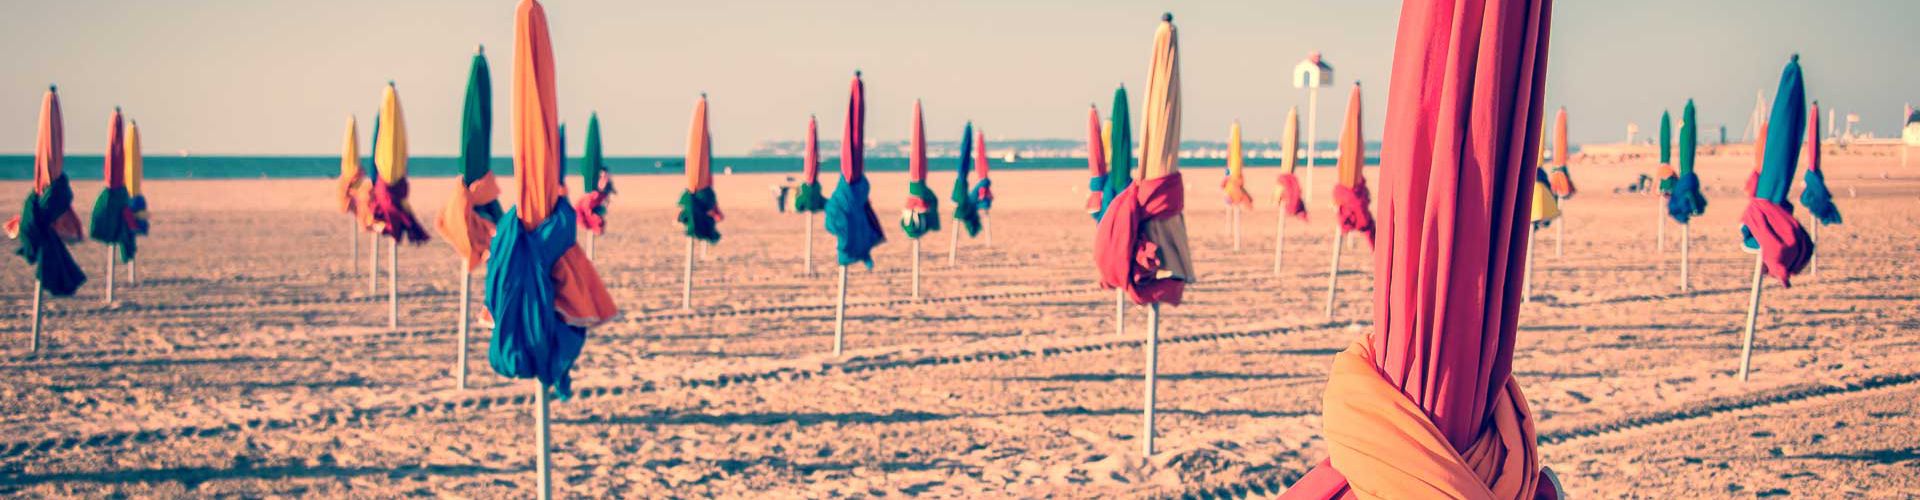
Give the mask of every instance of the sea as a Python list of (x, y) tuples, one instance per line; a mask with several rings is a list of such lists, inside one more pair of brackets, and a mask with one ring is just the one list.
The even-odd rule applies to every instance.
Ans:
[[(148, 179), (289, 179), (338, 177), (340, 171), (339, 156), (149, 156), (143, 157), (144, 177)], [(798, 157), (744, 156), (713, 158), (714, 174), (739, 173), (801, 173), (803, 160)], [(620, 175), (680, 175), (684, 173), (683, 157), (606, 157), (609, 170)], [(1010, 163), (995, 157), (990, 166), (996, 170), (1070, 170), (1087, 168), (1086, 158), (1020, 158)], [(460, 166), (458, 157), (425, 156), (409, 158), (408, 175), (418, 177), (450, 177), (458, 174)], [(103, 158), (98, 155), (70, 155), (65, 158), (65, 172), (74, 180), (101, 180)], [(33, 171), (32, 155), (0, 155), (0, 180), (31, 180)], [(908, 167), (907, 157), (867, 157), (867, 169), (878, 172), (905, 172)], [(1182, 168), (1225, 168), (1225, 158), (1181, 158)], [(497, 157), (491, 161), (495, 175), (510, 176), (512, 172), (511, 158)], [(833, 173), (838, 169), (838, 152), (823, 151), (822, 172)], [(953, 169), (956, 158), (930, 158), (929, 163), (935, 172)], [(1279, 166), (1278, 158), (1250, 159), (1246, 164), (1251, 167)], [(1377, 147), (1370, 147), (1366, 159), (1366, 165), (1378, 165)], [(1334, 162), (1329, 154), (1316, 163), (1320, 168), (1333, 168)], [(578, 158), (569, 158), (570, 169), (580, 164)], [(362, 165), (373, 165), (368, 158)]]

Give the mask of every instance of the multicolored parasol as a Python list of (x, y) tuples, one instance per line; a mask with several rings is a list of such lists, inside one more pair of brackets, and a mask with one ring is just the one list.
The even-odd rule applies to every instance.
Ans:
[(1380, 243), (1376, 246), (1373, 331), (1336, 356), (1325, 392), (1323, 425), (1330, 458), (1291, 486), (1283, 498), (1562, 498), (1550, 474), (1540, 466), (1531, 411), (1511, 370), (1519, 304), (1517, 274), (1528, 249), (1527, 207), (1538, 163), (1535, 151), (1543, 110), (1550, 0), (1495, 2), (1476, 0), (1450, 3), (1410, 0), (1403, 3), (1382, 148)]

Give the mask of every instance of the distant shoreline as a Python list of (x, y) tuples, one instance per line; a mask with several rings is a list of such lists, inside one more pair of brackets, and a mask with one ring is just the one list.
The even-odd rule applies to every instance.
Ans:
[[(338, 156), (148, 156), (143, 159), (144, 178), (155, 179), (302, 179), (339, 177), (340, 161)], [(730, 167), (734, 173), (801, 173), (801, 157), (715, 157), (712, 163), (717, 174), (724, 175)], [(682, 175), (684, 167), (680, 156), (607, 157), (608, 169), (619, 175)], [(997, 158), (991, 161), (993, 170), (1085, 170), (1087, 159), (1083, 158), (1024, 158), (1010, 163)], [(411, 157), (408, 163), (409, 177), (452, 177), (460, 171), (458, 157)], [(104, 159), (98, 155), (70, 155), (65, 158), (65, 172), (73, 180), (99, 180)], [(33, 159), (31, 155), (0, 155), (0, 180), (28, 180), (32, 179)], [(867, 157), (867, 169), (877, 172), (905, 172), (909, 163), (905, 157), (871, 157)], [(1224, 168), (1224, 158), (1182, 158), (1181, 166), (1191, 168)], [(490, 164), (495, 175), (508, 176), (512, 174), (511, 158), (495, 157)], [(928, 158), (933, 172), (954, 170), (957, 157)], [(836, 153), (822, 158), (821, 170), (830, 174), (838, 170), (838, 158)], [(1279, 166), (1279, 158), (1248, 158), (1246, 165), (1250, 167)], [(568, 158), (568, 175), (574, 175), (581, 164), (578, 158)], [(1365, 163), (1370, 166), (1378, 164), (1377, 151), (1370, 151)], [(1316, 165), (1321, 168), (1332, 168), (1335, 162), (1324, 156)], [(371, 165), (371, 160), (363, 160), (363, 165)]]

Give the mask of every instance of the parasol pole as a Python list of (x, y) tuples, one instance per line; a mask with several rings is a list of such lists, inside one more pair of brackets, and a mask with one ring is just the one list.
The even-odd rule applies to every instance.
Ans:
[(388, 272), (390, 316), (388, 327), (390, 331), (397, 330), (398, 313), (397, 290), (397, 250), (399, 246), (399, 242), (397, 240), (389, 246), (389, 274)]
[(357, 267), (359, 255), (358, 247), (359, 249), (358, 238), (359, 228), (356, 220), (350, 218), (349, 222), (350, 230), (350, 247), (351, 259), (348, 267), (350, 273)]
[[(1663, 254), (1665, 249), (1666, 237), (1664, 218), (1665, 216), (1664, 203), (1656, 203), (1656, 222), (1658, 238), (1656, 250), (1658, 254)], [(1656, 201), (1665, 201), (1657, 195), (1656, 194)]]
[(1344, 235), (1337, 224), (1332, 242), (1333, 247), (1325, 313), (1327, 318), (1332, 318), (1335, 310), (1338, 275), (1341, 256), (1342, 242)]
[(1808, 273), (1817, 277), (1818, 271), (1818, 248), (1820, 223), (1817, 218), (1810, 213), (1810, 223), (1808, 224), (1811, 228), (1811, 241), (1815, 246), (1815, 251), (1810, 253), (1809, 258)]
[(1232, 229), (1231, 227), (1233, 242), (1233, 248), (1237, 253), (1241, 248), (1240, 210), (1237, 206), (1231, 208)]
[(805, 214), (806, 221), (805, 228), (805, 242), (804, 246), (805, 274), (809, 277), (814, 276), (813, 253), (813, 249), (815, 218), (815, 214), (811, 212)]
[(1762, 256), (1756, 255), (1749, 304), (1749, 310), (1747, 314), (1743, 345), (1738, 376), (1744, 383), (1748, 378), (1755, 326), (1757, 318), (1757, 313), (1760, 302), (1763, 283), (1764, 260)]
[(42, 298), (44, 294), (43, 280), (36, 278), (33, 302), (32, 321), (32, 325), (30, 341), (30, 350), (37, 352), (39, 348), (42, 325), (41, 315), (42, 309)]
[(685, 262), (683, 284), (683, 295), (682, 310), (691, 310), (691, 302), (693, 286), (692, 281), (695, 263), (695, 252), (696, 240), (688, 236)]
[(137, 261), (139, 260), (135, 259), (129, 261), (128, 272), (128, 279), (129, 285), (138, 286)]
[(1566, 222), (1564, 217), (1562, 217), (1558, 224), (1555, 224), (1555, 254), (1556, 258), (1563, 257), (1564, 229)]
[(1533, 244), (1536, 240), (1534, 231), (1529, 230), (1529, 245), (1523, 279), (1523, 303), (1532, 301), (1533, 291), (1533, 273), (1536, 250)]
[(378, 234), (370, 235), (368, 262), (368, 288), (369, 294), (377, 293), (378, 272), (377, 261), (379, 242)]
[(595, 246), (597, 239), (596, 234), (590, 231), (587, 236), (587, 256), (590, 261), (594, 260), (595, 254)]
[(947, 261), (949, 267), (955, 267), (957, 261), (956, 257), (957, 253), (957, 247), (959, 228), (956, 226), (956, 230), (951, 232), (950, 237), (950, 246), (948, 262)]
[(921, 243), (919, 239), (915, 238), (911, 243), (912, 259), (912, 298), (916, 300), (920, 299), (921, 277), (920, 269), (921, 253)]
[(834, 355), (839, 356), (843, 354), (844, 338), (845, 304), (846, 304), (848, 271), (846, 265), (839, 265), (839, 283), (838, 298), (836, 303), (835, 316), (834, 343)]
[(1684, 293), (1690, 291), (1689, 275), (1690, 259), (1690, 222), (1686, 223), (1682, 223), (1681, 268), (1680, 279), (1681, 291)]
[(1157, 358), (1157, 346), (1159, 331), (1159, 302), (1149, 304), (1148, 332), (1146, 346), (1145, 393), (1145, 402), (1143, 418), (1143, 446), (1142, 461), (1148, 461), (1154, 450), (1154, 424), (1156, 392)]
[(107, 268), (107, 278), (104, 298), (106, 303), (111, 304), (113, 300), (114, 289), (115, 265), (113, 254), (118, 245), (115, 244), (104, 245)]
[(537, 422), (536, 440), (539, 451), (536, 467), (537, 471), (537, 488), (539, 500), (547, 500), (551, 498), (551, 461), (550, 452), (551, 446), (549, 400), (548, 388), (543, 383), (536, 380), (536, 396), (535, 415)]
[(990, 220), (990, 210), (981, 210), (982, 222), (982, 227), (985, 237), (986, 246), (990, 248), (993, 246), (993, 236)]
[(468, 342), (470, 332), (471, 288), (471, 277), (470, 266), (472, 261), (470, 257), (463, 260), (458, 274), (461, 282), (460, 289), (460, 303), (459, 308), (457, 365), (455, 372), (457, 383), (457, 388), (462, 390), (466, 389)]
[(1116, 336), (1120, 335), (1124, 335), (1125, 327), (1124, 329), (1125, 295), (1124, 289), (1116, 288), (1115, 293), (1115, 330)]
[(1283, 207), (1278, 214), (1276, 230), (1273, 272), (1278, 277), (1281, 273), (1282, 260), (1284, 252), (1284, 237), (1285, 221), (1288, 215)]

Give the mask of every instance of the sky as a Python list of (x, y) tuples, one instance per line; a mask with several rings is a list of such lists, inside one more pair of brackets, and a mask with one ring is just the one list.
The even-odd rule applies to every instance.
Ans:
[[(762, 140), (799, 140), (809, 114), (818, 114), (823, 140), (839, 137), (852, 71), (864, 70), (869, 99), (868, 136), (882, 141), (906, 138), (913, 99), (923, 99), (930, 140), (955, 140), (968, 119), (994, 139), (1083, 138), (1088, 103), (1107, 111), (1116, 84), (1129, 87), (1137, 120), (1154, 30), (1161, 12), (1172, 12), (1180, 32), (1185, 139), (1224, 140), (1230, 123), (1239, 119), (1249, 140), (1275, 140), (1290, 105), (1306, 110), (1306, 94), (1287, 81), (1293, 66), (1316, 49), (1335, 67), (1336, 83), (1321, 99), (1320, 136), (1330, 140), (1340, 127), (1349, 81), (1363, 82), (1364, 134), (1379, 139), (1400, 2), (1381, 0), (1219, 0), (695, 1), (548, 0), (563, 121), (583, 128), (590, 112), (600, 113), (608, 155), (682, 155), (693, 102), (702, 91), (709, 93), (715, 154), (740, 155)], [(395, 81), (406, 112), (413, 155), (455, 155), (469, 58), (478, 44), (488, 47), (496, 100), (495, 155), (509, 153), (508, 107), (515, 0), (57, 0), (1, 0), (0, 47), (0, 155), (32, 152), (40, 98), (49, 83), (60, 86), (69, 154), (96, 154), (104, 148), (107, 117), (116, 104), (140, 123), (147, 154), (337, 155), (348, 115), (362, 120), (362, 143), (385, 82)], [(1663, 108), (1677, 111), (1688, 97), (1696, 99), (1701, 122), (1740, 136), (1759, 89), (1772, 94), (1789, 54), (1800, 52), (1811, 96), (1828, 108), (1861, 115), (1861, 129), (1886, 137), (1897, 133), (1902, 103), (1920, 101), (1920, 37), (1902, 23), (1920, 18), (1920, 2), (1908, 0), (1561, 0), (1554, 9), (1546, 104), (1568, 107), (1574, 143), (1618, 142), (1630, 121), (1651, 133)]]

